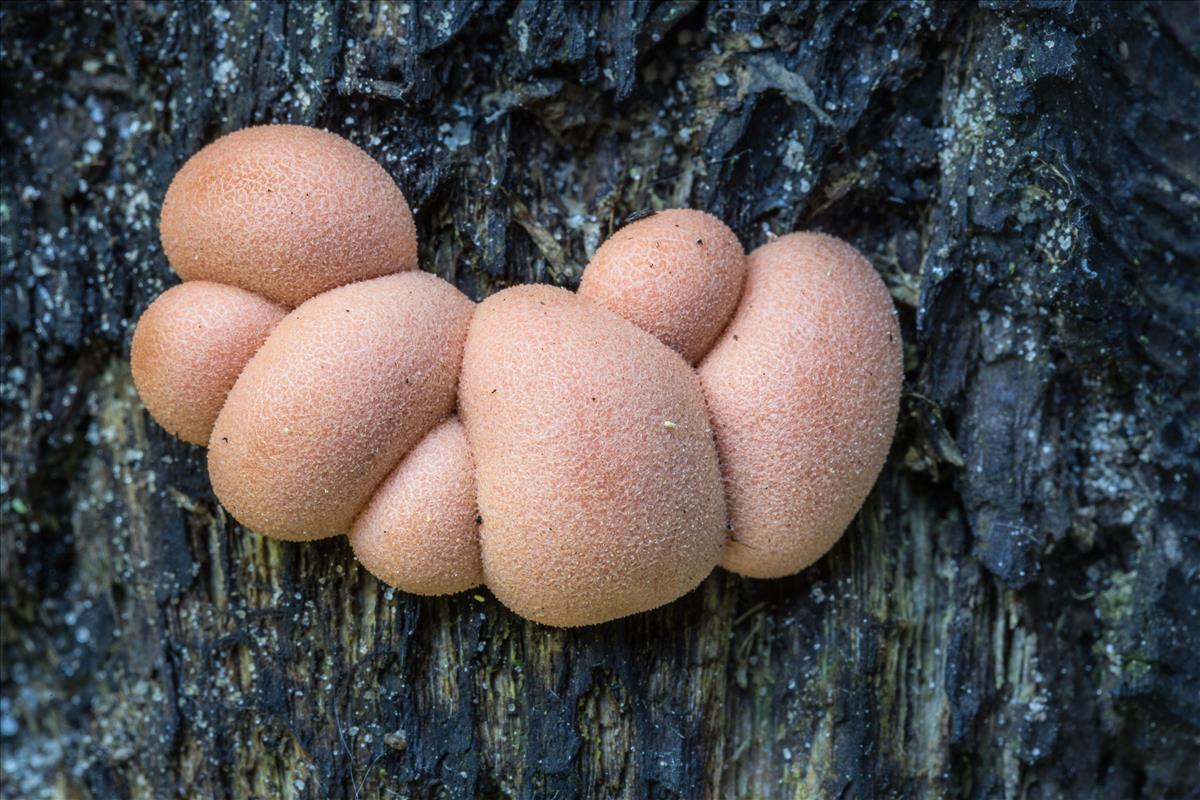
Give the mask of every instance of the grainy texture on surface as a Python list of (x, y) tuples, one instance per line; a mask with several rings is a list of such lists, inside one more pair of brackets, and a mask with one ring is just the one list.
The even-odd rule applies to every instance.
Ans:
[(692, 209), (671, 209), (634, 221), (607, 238), (585, 266), (578, 290), (579, 295), (611, 310), (651, 334), (694, 364), (710, 351), (737, 308), (745, 280), (747, 259), (742, 245), (731, 229), (712, 215)]
[(662, 607), (694, 589), (720, 561), (726, 542), (726, 513), (716, 449), (699, 377), (680, 355), (618, 315), (565, 289), (541, 285), (512, 288), (482, 302), (470, 324), (459, 391), (459, 409), (476, 461), (482, 562), (486, 584), (503, 603), (528, 618), (557, 626), (582, 626)]
[[(0, 6), (3, 340), (0, 580), (2, 797), (500, 797), (1194, 797), (1200, 752), (1200, 341), (1200, 157), (1200, 18), (1194, 3), (635, 2), (257, 3), (6, 3)], [(174, 279), (157, 242), (157, 211), (171, 177), (188, 156), (225, 131), (269, 121), (324, 125), (361, 145), (399, 182), (416, 212), (420, 263), (478, 299), (509, 283), (548, 282), (573, 288), (595, 246), (633, 212), (683, 204), (725, 219), (748, 249), (799, 226), (824, 230), (854, 242), (883, 274), (899, 306), (906, 345), (906, 390), (896, 444), (866, 508), (831, 554), (797, 577), (756, 583), (718, 571), (685, 599), (652, 613), (596, 628), (562, 631), (522, 622), (485, 592), (428, 600), (387, 590), (356, 565), (345, 539), (299, 545), (268, 542), (239, 529), (213, 500), (201, 450), (176, 441), (149, 420), (131, 387), (128, 359), (132, 321)]]
[(389, 174), (365, 152), (341, 137), (315, 127), (294, 125), (260, 125), (237, 130), (214, 141), (189, 158), (172, 179), (162, 203), (159, 226), (162, 249), (171, 266), (183, 280), (207, 280), (237, 286), (292, 308), (311, 297), (341, 285), (415, 268), (417, 259), (414, 221), (403, 194)]
[(731, 539), (721, 564), (732, 572), (752, 578), (776, 578), (795, 574), (828, 552), (849, 526), (873, 488), (892, 447), (903, 385), (903, 344), (893, 300), (871, 264), (846, 242), (821, 233), (797, 232), (781, 236), (751, 252), (742, 299), (732, 320), (698, 370), (712, 423), (724, 481)]
[(475, 306), (449, 283), (418, 270), (348, 284), (318, 295), (288, 314), (242, 371), (227, 398), (210, 436), (207, 459), (213, 490), (225, 510), (251, 530), (281, 539), (310, 540), (346, 533), (375, 490), (411, 448), (454, 411), (465, 338)]

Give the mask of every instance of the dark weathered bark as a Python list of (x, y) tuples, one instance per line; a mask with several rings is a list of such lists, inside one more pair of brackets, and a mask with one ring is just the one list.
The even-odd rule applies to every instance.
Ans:
[[(3, 797), (918, 797), (1196, 797), (1200, 752), (1200, 277), (1200, 15), (1195, 4), (831, 2), (565, 4), (546, 2), (257, 3), (7, 3), (0, 7), (3, 42), (3, 569)], [(269, 120), (321, 124), (359, 142), (395, 176), (418, 211), (422, 264), (478, 297), (514, 281), (574, 285), (592, 248), (632, 211), (682, 205), (711, 209), (750, 245), (801, 226), (844, 235), (869, 255), (894, 291), (906, 335), (907, 389), (893, 456), (859, 519), (830, 555), (798, 577), (757, 583), (717, 572), (690, 596), (660, 611), (590, 629), (560, 632), (521, 621), (484, 592), (427, 601), (385, 589), (356, 565), (343, 540), (299, 546), (265, 541), (235, 526), (211, 496), (201, 451), (172, 440), (148, 419), (132, 389), (126, 360), (133, 321), (173, 277), (157, 243), (156, 212), (170, 177), (188, 155), (222, 132)]]

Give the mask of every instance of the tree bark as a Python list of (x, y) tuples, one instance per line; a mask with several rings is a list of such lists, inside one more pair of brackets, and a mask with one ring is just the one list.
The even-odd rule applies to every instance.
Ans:
[[(329, 797), (368, 798), (1196, 797), (1200, 753), (1200, 232), (1200, 12), (1190, 3), (707, 2), (564, 4), (552, 0), (340, 3), (8, 3), (1, 8), (3, 99), (2, 643), (3, 798)], [(687, 598), (652, 613), (582, 630), (557, 630), (522, 621), (484, 591), (426, 600), (387, 589), (357, 566), (344, 539), (301, 545), (266, 541), (236, 526), (211, 495), (202, 450), (176, 442), (150, 421), (131, 386), (127, 349), (137, 314), (175, 279), (157, 242), (157, 212), (170, 178), (187, 157), (220, 133), (273, 120), (320, 125), (352, 138), (390, 170), (417, 211), (421, 264), (478, 299), (508, 284), (541, 281), (574, 288), (594, 247), (633, 212), (681, 205), (711, 210), (732, 226), (748, 248), (800, 227), (844, 236), (870, 257), (893, 291), (906, 339), (906, 391), (893, 455), (859, 518), (827, 558), (794, 578), (755, 582), (717, 571)]]

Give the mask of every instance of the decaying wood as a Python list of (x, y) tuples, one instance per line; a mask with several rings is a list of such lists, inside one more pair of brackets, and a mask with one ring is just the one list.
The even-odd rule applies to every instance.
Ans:
[[(2, 592), (4, 797), (404, 797), (1196, 797), (1200, 749), (1200, 341), (1200, 17), (1192, 3), (721, 2), (569, 4), (551, 1), (135, 3), (7, 3), (0, 7), (3, 73), (3, 331)], [(358, 567), (343, 540), (300, 546), (263, 541), (234, 525), (211, 496), (201, 451), (172, 440), (150, 421), (132, 391), (126, 357), (137, 314), (174, 279), (157, 243), (156, 213), (170, 177), (188, 155), (222, 132), (271, 120), (323, 125), (360, 143), (394, 175), (418, 211), (422, 264), (477, 298), (513, 282), (549, 281), (573, 288), (593, 248), (633, 212), (687, 204), (722, 215), (749, 247), (801, 226), (836, 232), (866, 251), (893, 290), (906, 336), (906, 394), (893, 456), (859, 519), (827, 559), (795, 578), (757, 583), (717, 572), (689, 597), (657, 612), (586, 630), (559, 631), (522, 622), (483, 591), (432, 601), (389, 591)]]

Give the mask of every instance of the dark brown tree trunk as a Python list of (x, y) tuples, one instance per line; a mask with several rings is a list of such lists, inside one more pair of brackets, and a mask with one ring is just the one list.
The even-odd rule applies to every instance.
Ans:
[[(557, 0), (335, 3), (230, 0), (217, 4), (10, 2), (0, 7), (3, 77), (2, 643), (3, 798), (331, 797), (338, 798), (1196, 797), (1200, 744), (1200, 104), (1200, 6), (1192, 2), (645, 2), (563, 4)], [(832, 231), (865, 251), (893, 289), (906, 337), (906, 393), (893, 455), (858, 520), (829, 556), (795, 578), (752, 582), (718, 571), (690, 596), (659, 611), (585, 630), (555, 630), (522, 621), (483, 591), (430, 601), (387, 590), (357, 566), (343, 539), (304, 546), (266, 541), (236, 526), (213, 499), (201, 450), (173, 441), (148, 418), (130, 384), (127, 347), (136, 316), (173, 278), (157, 241), (157, 211), (170, 178), (186, 157), (222, 132), (272, 120), (322, 125), (357, 141), (393, 174), (417, 209), (422, 264), (478, 299), (506, 284), (546, 280), (573, 288), (592, 249), (632, 212), (675, 205), (709, 209), (728, 221), (748, 248), (798, 227)]]

